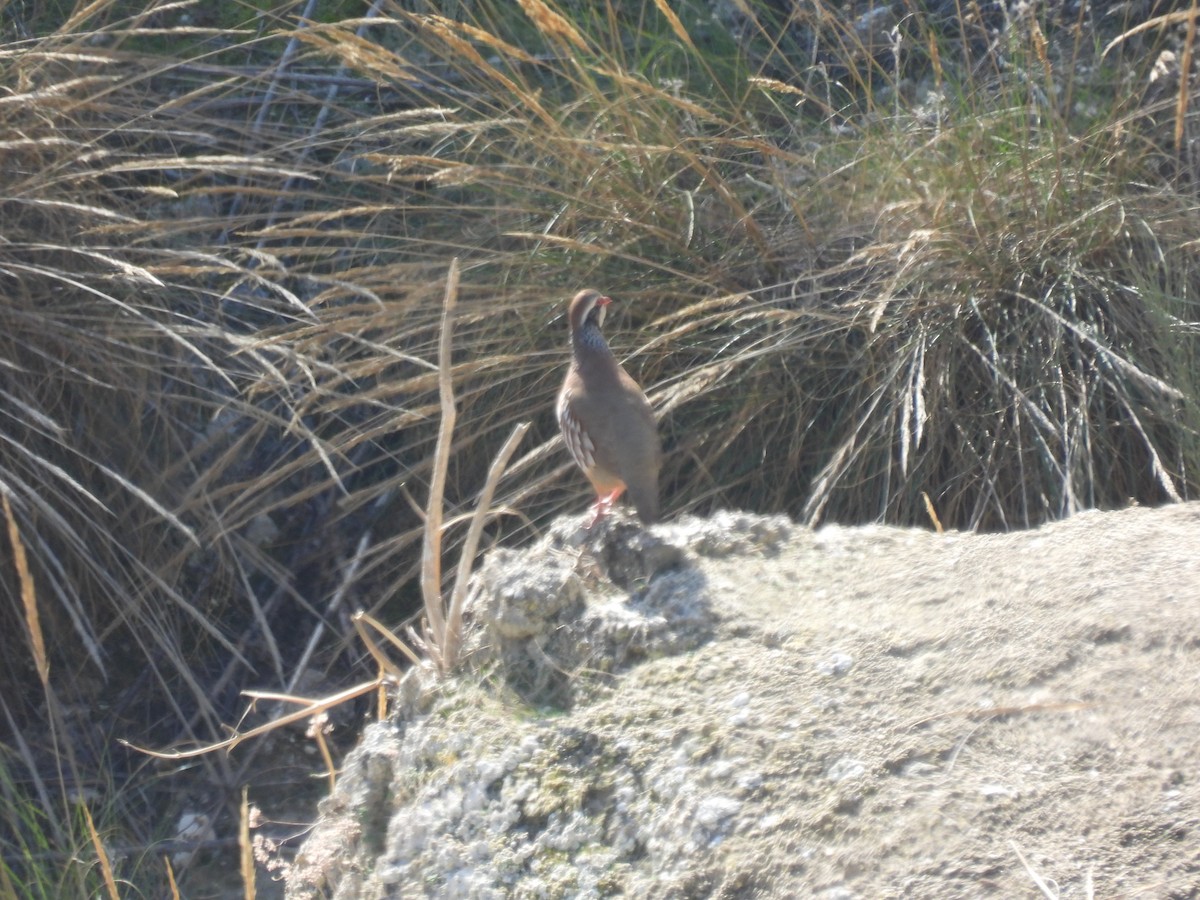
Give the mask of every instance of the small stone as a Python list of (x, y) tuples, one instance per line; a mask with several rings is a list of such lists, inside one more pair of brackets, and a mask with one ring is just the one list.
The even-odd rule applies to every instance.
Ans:
[(1008, 786), (996, 783), (983, 784), (978, 790), (981, 795), (990, 799), (1008, 799), (1017, 797), (1017, 792)]
[(849, 757), (844, 757), (833, 763), (827, 774), (828, 779), (838, 782), (862, 776), (866, 770), (865, 763)]
[(842, 676), (849, 672), (853, 666), (855, 660), (849, 655), (842, 652), (835, 652), (826, 659), (816, 664), (817, 673), (828, 676)]
[(716, 795), (704, 799), (697, 806), (695, 817), (696, 822), (703, 827), (710, 830), (715, 829), (738, 812), (742, 805), (741, 801), (722, 795)]

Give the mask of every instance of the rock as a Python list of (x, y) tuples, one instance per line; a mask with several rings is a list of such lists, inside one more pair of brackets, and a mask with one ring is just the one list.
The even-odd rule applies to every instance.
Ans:
[(1031, 871), (1065, 896), (1192, 895), (1199, 891), (1200, 691), (1200, 503), (1082, 515), (1029, 533), (975, 536), (881, 527), (808, 531), (783, 520), (734, 513), (643, 528), (623, 519), (581, 534), (576, 521), (562, 522), (537, 547), (493, 554), (482, 574), (470, 669), (409, 697), (394, 720), (368, 728), (288, 876), (290, 898), (691, 897), (1011, 897), (1037, 894)]
[(583, 583), (575, 571), (575, 561), (564, 555), (545, 554), (533, 565), (525, 565), (521, 555), (508, 550), (498, 550), (490, 554), (482, 568), (483, 594), (481, 621), (497, 641), (520, 640), (536, 636), (551, 630), (559, 619), (577, 616), (584, 605)]
[(575, 672), (614, 674), (633, 662), (662, 654), (682, 652), (707, 639), (711, 632), (710, 596), (701, 574), (684, 565), (684, 545), (668, 531), (644, 528), (631, 518), (613, 514), (591, 529), (580, 528), (579, 520), (562, 520), (540, 544), (522, 553), (501, 550), (490, 555), (481, 572), (482, 589), (478, 607), (482, 630), (476, 637), (475, 661), (478, 666), (495, 659), (506, 681), (529, 703), (565, 707), (571, 705)]

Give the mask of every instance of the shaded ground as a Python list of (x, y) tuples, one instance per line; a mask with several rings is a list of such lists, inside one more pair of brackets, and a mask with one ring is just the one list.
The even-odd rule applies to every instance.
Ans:
[(289, 897), (981, 897), (1200, 897), (1200, 503), (1085, 515), (1028, 533), (974, 537), (881, 527), (806, 531), (783, 520), (729, 515), (658, 527), (650, 533), (619, 521), (583, 538), (566, 520), (538, 548), (494, 557), (485, 570), (479, 671), (412, 702), (404, 721), (369, 728), (291, 874)]

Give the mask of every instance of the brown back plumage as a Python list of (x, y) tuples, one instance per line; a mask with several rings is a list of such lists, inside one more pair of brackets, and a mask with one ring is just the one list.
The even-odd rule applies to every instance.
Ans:
[(624, 486), (642, 521), (649, 524), (658, 519), (658, 477), (661, 464), (661, 447), (653, 411), (641, 389), (617, 362), (600, 331), (609, 299), (593, 289), (576, 293), (569, 307), (572, 361), (558, 398), (559, 420), (569, 451), (602, 497)]

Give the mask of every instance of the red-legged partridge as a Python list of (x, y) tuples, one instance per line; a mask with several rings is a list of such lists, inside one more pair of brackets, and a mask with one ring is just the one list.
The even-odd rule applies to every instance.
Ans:
[(564, 441), (570, 453), (598, 493), (593, 526), (623, 492), (627, 491), (643, 523), (650, 524), (658, 519), (658, 478), (661, 460), (661, 447), (653, 411), (641, 389), (614, 357), (601, 331), (610, 298), (590, 289), (577, 292), (569, 306), (569, 320), (572, 356), (570, 366), (558, 398), (557, 414)]

